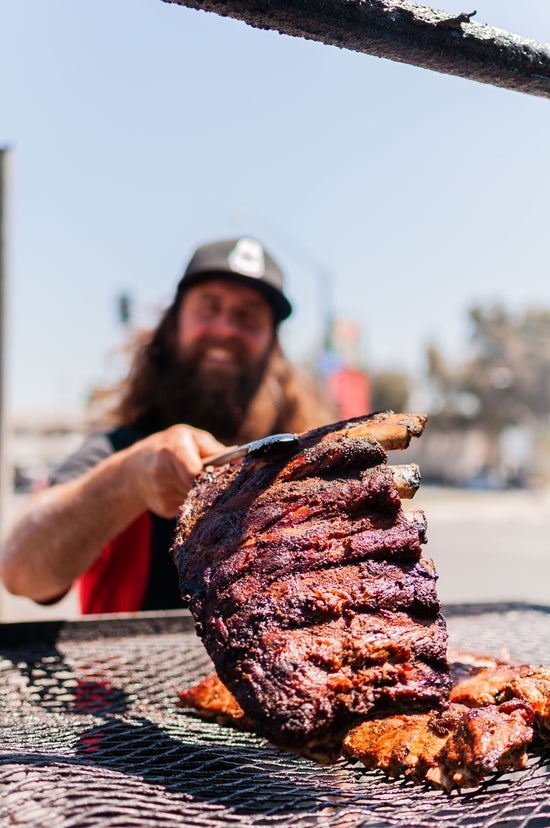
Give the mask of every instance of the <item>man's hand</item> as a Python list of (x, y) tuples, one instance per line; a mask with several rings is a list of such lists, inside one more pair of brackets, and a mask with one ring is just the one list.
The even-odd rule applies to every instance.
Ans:
[(6, 588), (11, 592), (40, 601), (48, 601), (62, 596), (76, 579), (94, 563), (103, 547), (143, 512), (148, 509), (163, 517), (174, 517), (202, 467), (202, 458), (226, 449), (208, 433), (182, 424), (153, 435), (124, 450), (115, 453), (78, 478), (43, 490), (31, 498), (20, 518), (5, 539), (0, 550), (0, 572)]
[(195, 477), (202, 469), (203, 459), (210, 455), (223, 452), (227, 448), (208, 433), (185, 425), (178, 425), (144, 439), (127, 450), (127, 455), (130, 483), (135, 486), (144, 507), (164, 518), (173, 518), (192, 485)]

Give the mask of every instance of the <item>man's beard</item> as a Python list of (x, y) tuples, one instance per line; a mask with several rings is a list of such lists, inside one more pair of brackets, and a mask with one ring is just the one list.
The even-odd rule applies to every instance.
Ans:
[(178, 423), (183, 423), (208, 431), (222, 443), (231, 444), (237, 441), (248, 409), (262, 381), (269, 360), (270, 352), (259, 363), (251, 364), (249, 354), (237, 344), (232, 350), (238, 364), (233, 369), (204, 367), (200, 358), (207, 348), (218, 343), (210, 341), (203, 341), (186, 355), (181, 357), (170, 366), (161, 383), (161, 398), (159, 402), (161, 427), (165, 428)]

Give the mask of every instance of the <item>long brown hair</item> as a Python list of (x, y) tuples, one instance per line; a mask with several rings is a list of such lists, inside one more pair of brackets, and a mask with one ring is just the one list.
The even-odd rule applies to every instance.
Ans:
[(163, 407), (163, 392), (164, 384), (160, 381), (170, 369), (173, 363), (176, 340), (178, 316), (180, 297), (176, 296), (172, 304), (164, 312), (156, 328), (148, 331), (142, 331), (135, 335), (132, 345), (134, 352), (129, 374), (117, 390), (119, 401), (111, 411), (109, 417), (114, 423), (131, 427), (158, 428), (158, 413)]

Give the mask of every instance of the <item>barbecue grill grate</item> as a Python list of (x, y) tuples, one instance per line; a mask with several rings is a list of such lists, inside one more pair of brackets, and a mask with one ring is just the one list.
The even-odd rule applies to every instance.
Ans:
[[(255, 826), (322, 826), (326, 828), (458, 828), (539, 828), (550, 825), (550, 751), (533, 751), (527, 769), (492, 777), (475, 790), (450, 794), (402, 781), (389, 781), (381, 774), (343, 760), (329, 767), (279, 750), (258, 737), (202, 721), (176, 707), (177, 690), (193, 685), (212, 669), (186, 611), (66, 622), (7, 624), (0, 627), (0, 736), (0, 826), (42, 827), (153, 826), (160, 828)], [(550, 608), (508, 604), (444, 608), (452, 644), (498, 656), (504, 644), (515, 661), (549, 663)]]

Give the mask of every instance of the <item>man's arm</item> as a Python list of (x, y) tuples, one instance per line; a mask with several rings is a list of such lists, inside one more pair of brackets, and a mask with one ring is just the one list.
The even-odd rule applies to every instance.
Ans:
[(0, 552), (1, 577), (10, 592), (44, 602), (60, 597), (69, 589), (73, 581), (90, 567), (106, 544), (144, 511), (148, 509), (163, 517), (174, 517), (202, 466), (202, 458), (225, 449), (209, 433), (186, 426), (175, 426), (138, 442), (129, 448), (112, 455), (78, 478), (42, 491), (34, 496), (2, 545)]

